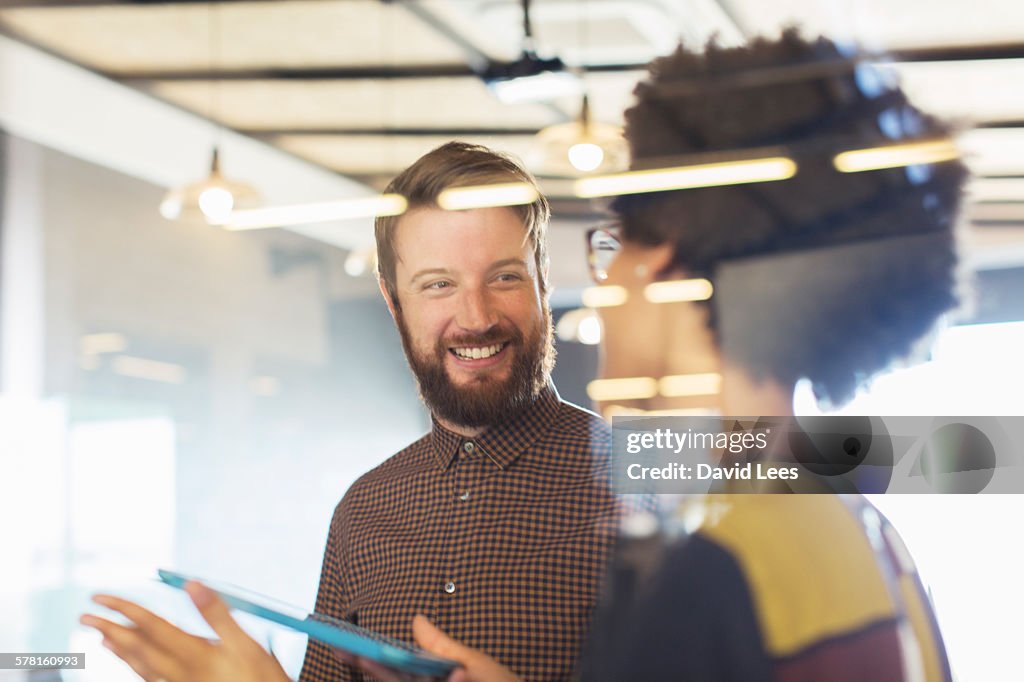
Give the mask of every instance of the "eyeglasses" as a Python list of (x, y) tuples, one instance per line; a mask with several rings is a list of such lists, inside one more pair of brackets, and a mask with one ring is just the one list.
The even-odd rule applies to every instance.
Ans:
[(621, 248), (620, 228), (617, 223), (608, 223), (589, 229), (586, 233), (588, 256), (588, 262), (592, 279), (599, 284), (604, 282), (607, 278), (610, 265)]

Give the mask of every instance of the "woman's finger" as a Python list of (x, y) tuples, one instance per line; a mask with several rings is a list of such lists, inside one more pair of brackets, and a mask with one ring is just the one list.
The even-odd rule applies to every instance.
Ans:
[(82, 624), (96, 628), (103, 636), (103, 644), (124, 661), (145, 679), (185, 680), (182, 669), (175, 658), (166, 654), (162, 649), (149, 640), (146, 634), (136, 628), (120, 625), (96, 616), (86, 615), (79, 620)]
[(214, 591), (195, 581), (191, 581), (186, 584), (185, 588), (196, 607), (206, 621), (217, 634), (223, 643), (239, 651), (251, 650), (253, 646), (261, 648), (238, 624), (233, 618), (227, 605)]
[(133, 623), (144, 634), (151, 643), (169, 653), (174, 657), (187, 659), (199, 655), (206, 641), (189, 634), (148, 610), (134, 603), (111, 595), (99, 594), (92, 597), (95, 603), (120, 613)]

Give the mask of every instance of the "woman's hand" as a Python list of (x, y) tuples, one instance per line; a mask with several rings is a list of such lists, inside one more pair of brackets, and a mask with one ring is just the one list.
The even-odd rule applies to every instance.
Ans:
[(146, 682), (223, 682), (227, 680), (242, 682), (291, 682), (277, 660), (244, 632), (231, 616), (225, 603), (212, 591), (196, 582), (189, 582), (185, 588), (203, 617), (220, 638), (219, 642), (212, 643), (206, 639), (189, 634), (134, 603), (109, 595), (96, 595), (93, 599), (96, 603), (120, 613), (133, 623), (127, 627), (90, 614), (82, 615), (80, 622), (101, 632), (104, 645), (136, 671)]

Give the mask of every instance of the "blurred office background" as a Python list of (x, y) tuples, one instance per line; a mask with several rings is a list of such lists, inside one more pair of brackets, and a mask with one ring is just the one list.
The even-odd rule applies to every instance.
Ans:
[[(350, 482), (430, 427), (372, 275), (372, 221), (344, 201), (377, 195), (390, 177), (428, 150), (452, 138), (476, 141), (520, 155), (541, 178), (555, 205), (550, 248), (560, 357), (555, 379), (565, 398), (587, 405), (600, 331), (582, 304), (588, 276), (582, 234), (601, 217), (592, 203), (571, 193), (572, 177), (621, 168), (622, 150), (610, 136), (600, 158), (567, 163), (585, 86), (593, 129), (616, 129), (646, 62), (682, 41), (694, 48), (713, 36), (732, 45), (791, 24), (872, 48), (922, 107), (963, 124), (958, 143), (975, 175), (965, 212), (963, 245), (977, 294), (972, 311), (950, 321), (922, 362), (882, 377), (846, 411), (888, 414), (1024, 414), (1024, 299), (1024, 6), (1017, 0), (785, 0), (532, 0), (531, 25), (538, 53), (559, 56), (575, 77), (537, 102), (481, 78), (518, 59), (525, 44), (519, 0), (341, 0), (184, 2), (91, 0), (6, 0), (0, 3), (0, 153), (3, 193), (0, 229), (0, 651), (88, 652), (88, 667), (65, 678), (105, 682), (133, 677), (75, 622), (97, 589), (117, 590), (195, 626), (184, 600), (151, 581), (158, 565), (220, 578), (311, 609), (330, 515)], [(1014, 524), (1024, 511), (1020, 496), (919, 497), (876, 500), (903, 532), (930, 583), (958, 680), (1020, 679), (1024, 557)], [(224, 175), (258, 189), (262, 207), (340, 201), (333, 214), (277, 219), (287, 226), (233, 231), (174, 214), (166, 193), (206, 176), (215, 145)], [(250, 627), (297, 673), (304, 642), (253, 622)], [(880, 117), (879, 132), (898, 138), (903, 121)], [(797, 396), (801, 411), (818, 409), (804, 396)]]

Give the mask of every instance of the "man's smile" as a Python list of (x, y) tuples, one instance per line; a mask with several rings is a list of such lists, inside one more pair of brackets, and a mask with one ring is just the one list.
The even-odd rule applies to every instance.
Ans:
[(455, 358), (457, 365), (465, 367), (480, 368), (489, 367), (500, 362), (505, 355), (506, 348), (511, 344), (507, 341), (488, 345), (466, 346), (454, 346), (449, 348), (449, 354)]

